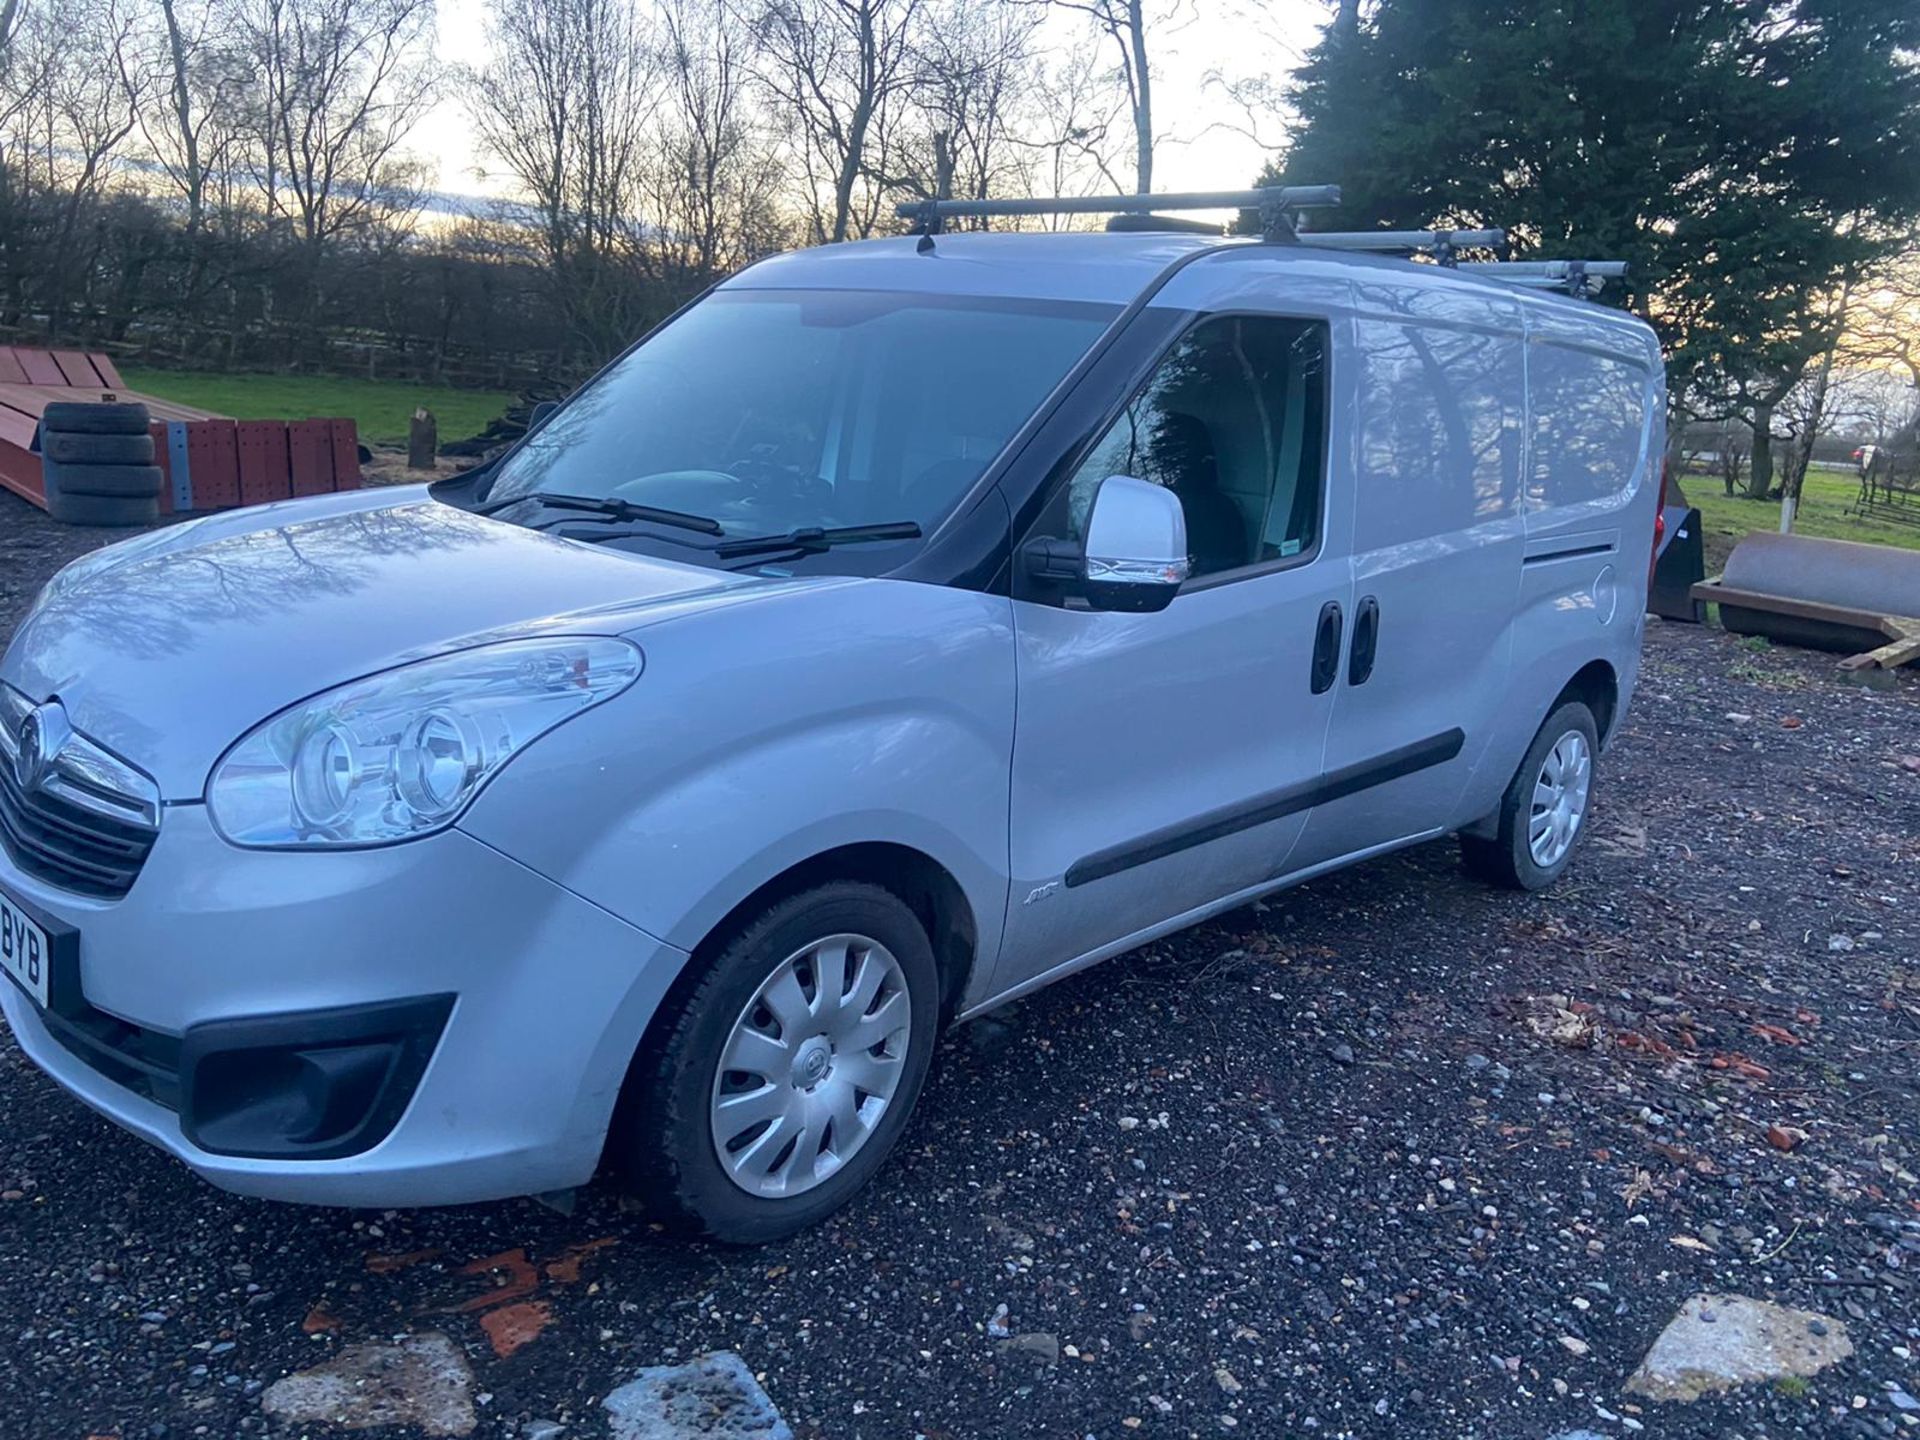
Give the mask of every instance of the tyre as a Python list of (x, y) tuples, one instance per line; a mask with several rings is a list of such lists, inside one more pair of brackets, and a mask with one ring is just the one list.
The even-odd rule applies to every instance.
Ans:
[(1598, 745), (1597, 728), (1591, 709), (1582, 702), (1569, 701), (1556, 708), (1535, 737), (1499, 804), (1497, 835), (1492, 838), (1461, 835), (1462, 862), (1475, 877), (1508, 888), (1535, 891), (1548, 887), (1566, 871), (1584, 834), (1591, 803)]
[(83, 402), (53, 402), (46, 406), (41, 417), (42, 431), (55, 431), (78, 435), (144, 435), (148, 433), (149, 413), (146, 405), (137, 403)]
[(158, 500), (152, 497), (144, 499), (118, 498), (80, 494), (64, 494), (51, 491), (48, 498), (48, 512), (56, 520), (75, 525), (109, 527), (133, 527), (154, 524), (158, 518)]
[(48, 430), (42, 425), (41, 449), (44, 460), (59, 464), (148, 465), (154, 461), (154, 442), (149, 434), (107, 434), (101, 435)]
[(63, 494), (138, 499), (157, 497), (162, 489), (164, 475), (156, 465), (69, 464), (43, 466), (50, 491), (56, 490)]
[(754, 1244), (780, 1239), (816, 1223), (846, 1203), (879, 1169), (907, 1122), (931, 1061), (941, 993), (930, 941), (911, 909), (879, 886), (842, 881), (778, 901), (744, 928), (665, 1005), (633, 1067), (608, 1145), (610, 1161), (658, 1219), (729, 1243)]

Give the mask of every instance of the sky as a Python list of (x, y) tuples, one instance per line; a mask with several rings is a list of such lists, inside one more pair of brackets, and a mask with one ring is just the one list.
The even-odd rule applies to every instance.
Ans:
[[(1149, 35), (1156, 129), (1155, 190), (1241, 189), (1251, 184), (1282, 133), (1272, 116), (1263, 117), (1259, 137), (1245, 134), (1246, 118), (1213, 77), (1235, 80), (1256, 76), (1283, 80), (1316, 37), (1331, 8), (1322, 0), (1182, 0), (1181, 13)], [(496, 197), (510, 189), (501, 177), (484, 175), (485, 157), (476, 153), (459, 86), (452, 86), (412, 136), (412, 145), (437, 166), (437, 189), (446, 195)], [(483, 64), (488, 56), (485, 0), (439, 0), (437, 58), (442, 67)], [(1083, 42), (1085, 20), (1063, 11), (1048, 21), (1047, 41), (1065, 47)]]

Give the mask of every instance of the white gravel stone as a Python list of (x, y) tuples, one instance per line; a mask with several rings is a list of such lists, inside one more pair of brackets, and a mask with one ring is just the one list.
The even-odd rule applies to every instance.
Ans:
[(477, 1422), (471, 1390), (473, 1377), (464, 1353), (443, 1334), (432, 1332), (408, 1337), (393, 1345), (350, 1345), (329, 1362), (278, 1380), (261, 1394), (262, 1411), (291, 1424), (317, 1424), (349, 1429), (416, 1425), (429, 1437), (456, 1437), (470, 1435)]
[(1687, 1301), (1655, 1341), (1638, 1370), (1627, 1382), (1626, 1391), (1655, 1400), (1686, 1402), (1743, 1385), (1793, 1376), (1807, 1377), (1854, 1353), (1843, 1322), (1831, 1317), (1735, 1295), (1698, 1294)]

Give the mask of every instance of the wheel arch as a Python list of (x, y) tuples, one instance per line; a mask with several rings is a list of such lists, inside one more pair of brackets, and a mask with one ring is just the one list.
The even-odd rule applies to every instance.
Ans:
[[(923, 850), (896, 841), (865, 841), (841, 844), (789, 864), (736, 901), (690, 950), (691, 958), (669, 992), (668, 1000), (701, 972), (702, 965), (767, 908), (792, 895), (836, 881), (862, 882), (884, 889), (910, 908), (927, 933), (941, 980), (941, 1014), (944, 1022), (956, 1014), (979, 957), (980, 933), (977, 918), (961, 884), (946, 866)], [(648, 1025), (639, 1047), (645, 1048), (669, 1003), (663, 1002)]]
[(1603, 747), (1610, 742), (1619, 713), (1620, 684), (1618, 675), (1611, 663), (1604, 659), (1596, 659), (1581, 667), (1546, 708), (1543, 719), (1568, 701), (1578, 700), (1585, 704), (1594, 715), (1598, 736)]
[(971, 977), (978, 956), (979, 932), (973, 908), (958, 880), (934, 857), (909, 845), (890, 841), (846, 843), (789, 866), (738, 902), (693, 950), (696, 959), (721, 946), (757, 913), (787, 896), (837, 880), (869, 883), (892, 894), (912, 910), (926, 932), (941, 976), (943, 1021), (952, 1017)]
[(1552, 698), (1538, 710), (1539, 719), (1527, 723), (1523, 718), (1510, 724), (1495, 747), (1514, 757), (1504, 769), (1477, 776), (1468, 812), (1474, 818), (1458, 827), (1459, 833), (1472, 838), (1491, 838), (1497, 831), (1498, 811), (1494, 808), (1541, 726), (1563, 703), (1577, 699), (1592, 711), (1602, 749), (1609, 743), (1620, 717), (1620, 675), (1611, 661), (1596, 657), (1580, 665)]

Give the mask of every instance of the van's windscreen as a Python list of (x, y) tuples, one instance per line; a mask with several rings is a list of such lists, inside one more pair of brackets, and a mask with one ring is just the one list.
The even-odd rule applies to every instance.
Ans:
[[(489, 507), (534, 492), (624, 502), (708, 518), (729, 538), (912, 521), (928, 532), (955, 504), (1113, 319), (1117, 307), (1077, 303), (845, 291), (720, 291), (692, 308), (598, 377), (505, 462), (485, 497)], [(673, 532), (697, 547), (709, 543), (684, 529)]]

